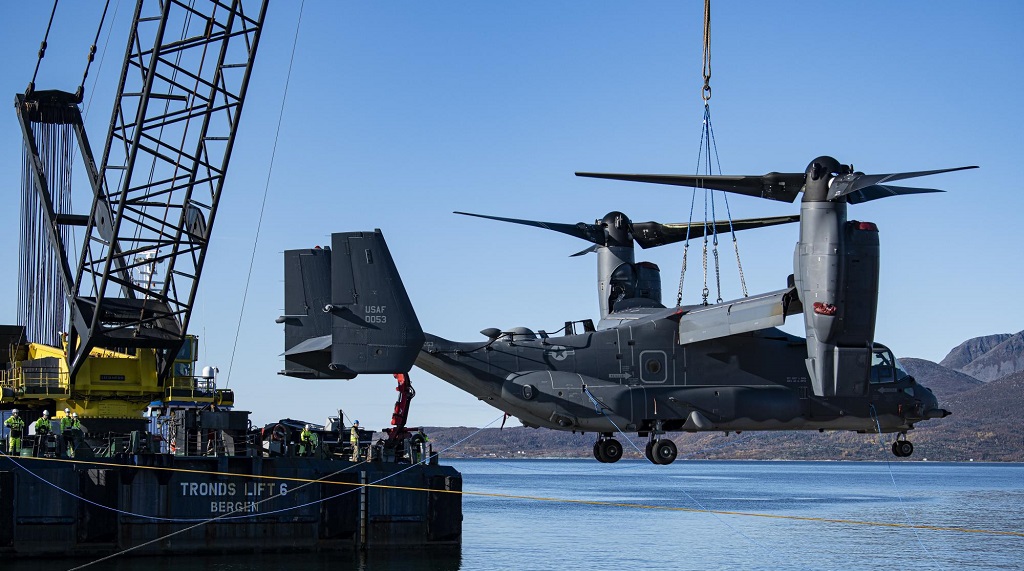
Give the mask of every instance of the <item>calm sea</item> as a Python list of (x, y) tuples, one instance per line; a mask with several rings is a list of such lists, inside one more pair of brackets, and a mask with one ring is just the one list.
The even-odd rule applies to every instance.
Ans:
[[(617, 569), (742, 570), (859, 569), (1024, 569), (1024, 464), (951, 464), (924, 462), (786, 462), (678, 461), (667, 468), (629, 459), (609, 466), (589, 460), (461, 460), (449, 462), (463, 473), (465, 491), (491, 495), (465, 495), (462, 555), (439, 558), (417, 553), (397, 553), (389, 557), (340, 554), (118, 559), (89, 568), (128, 571), (340, 570)], [(4, 571), (66, 569), (86, 562), (0, 562)]]

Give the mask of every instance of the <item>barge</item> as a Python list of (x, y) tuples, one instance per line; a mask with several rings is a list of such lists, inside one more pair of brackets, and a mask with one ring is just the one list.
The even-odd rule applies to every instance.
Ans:
[[(439, 464), (437, 455), (427, 452), (426, 460), (415, 464), (399, 450), (365, 440), (370, 431), (362, 431), (360, 459), (352, 462), (346, 436), (330, 426), (313, 427), (320, 441), (309, 449), (297, 442), (298, 432), (286, 422), (249, 430), (247, 411), (185, 411), (174, 416), (180, 429), (175, 440), (163, 442), (152, 433), (142, 431), (111, 438), (116, 447), (109, 457), (83, 459), (91, 448), (77, 447), (75, 459), (59, 451), (63, 436), (28, 436), (19, 454), (0, 457), (0, 557), (58, 557), (107, 554), (128, 551), (134, 555), (155, 555), (271, 551), (375, 550), (404, 547), (459, 551), (461, 538), (461, 475), (453, 468)], [(181, 453), (161, 452), (156, 447), (173, 445)], [(198, 446), (206, 447), (210, 454), (199, 454)]]

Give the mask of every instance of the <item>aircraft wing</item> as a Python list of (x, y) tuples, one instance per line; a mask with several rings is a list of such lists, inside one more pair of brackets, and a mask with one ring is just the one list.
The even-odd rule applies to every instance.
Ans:
[(679, 323), (679, 344), (684, 345), (782, 325), (786, 316), (798, 313), (802, 310), (794, 287), (765, 294), (741, 299), (716, 305), (700, 306), (681, 315)]

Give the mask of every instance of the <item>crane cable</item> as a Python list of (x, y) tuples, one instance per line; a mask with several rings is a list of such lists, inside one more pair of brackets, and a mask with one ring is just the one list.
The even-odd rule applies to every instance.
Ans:
[(229, 387), (233, 365), (236, 356), (241, 329), (259, 241), (271, 181), (272, 177), (288, 94), (302, 22), (305, 0), (299, 4), (298, 15), (288, 67), (279, 109), (279, 114), (261, 203), (259, 215), (256, 225), (249, 265), (242, 297), (237, 324), (228, 367), (225, 389)]
[(90, 47), (84, 72), (82, 78), (81, 83), (76, 92), (79, 103), (83, 100), (85, 84), (92, 62), (94, 61), (98, 42), (109, 6), (109, 0), (106, 0), (99, 24), (93, 41)]
[(47, 46), (48, 36), (50, 32), (59, 0), (54, 0), (53, 6), (45, 34), (40, 46), (38, 53), (36, 65), (33, 74), (32, 78), (26, 91), (30, 93), (34, 91), (34, 86), (41, 62), (44, 57)]
[[(101, 53), (97, 75), (101, 74), (107, 53), (109, 53), (108, 48), (114, 27), (112, 24), (108, 29), (104, 44), (104, 49)], [(95, 99), (94, 95), (98, 81), (98, 76), (93, 82), (88, 103), (86, 103), (83, 115), (83, 120), (87, 119), (92, 105)], [(120, 5), (120, 0), (118, 0), (115, 6), (114, 12), (112, 16), (112, 21), (116, 21)], [(100, 26), (102, 29), (102, 20)], [(88, 74), (88, 68), (85, 73)]]
[[(703, 30), (702, 71), (703, 83), (701, 94), (704, 105), (701, 138), (698, 153), (696, 174), (700, 174), (703, 166), (704, 173), (710, 175), (714, 173), (711, 159), (714, 154), (714, 165), (721, 175), (721, 167), (711, 121), (709, 101), (711, 97), (711, 48), (710, 37), (711, 29), (710, 0), (704, 0), (704, 26)], [(704, 279), (702, 293), (702, 304), (707, 306), (710, 293), (708, 285), (708, 251), (709, 233), (716, 279), (716, 303), (722, 303), (721, 286), (718, 229), (715, 223), (715, 208), (713, 191), (704, 188), (704, 215), (702, 262)], [(682, 305), (682, 299), (690, 237), (690, 228), (693, 223), (693, 209), (697, 187), (692, 196), (677, 297), (677, 307)], [(743, 297), (749, 297), (727, 195), (723, 192), (730, 231), (736, 255), (738, 269)], [(710, 199), (710, 219), (707, 213)]]

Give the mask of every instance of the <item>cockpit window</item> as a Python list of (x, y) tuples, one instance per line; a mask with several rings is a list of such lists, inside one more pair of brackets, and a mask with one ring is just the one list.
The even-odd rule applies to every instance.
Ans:
[(900, 381), (910, 376), (898, 359), (894, 359), (896, 381)]
[(890, 350), (887, 348), (876, 346), (872, 353), (872, 360), (870, 382), (874, 384), (883, 383), (892, 383), (903, 379), (909, 376), (907, 372), (895, 358)]

